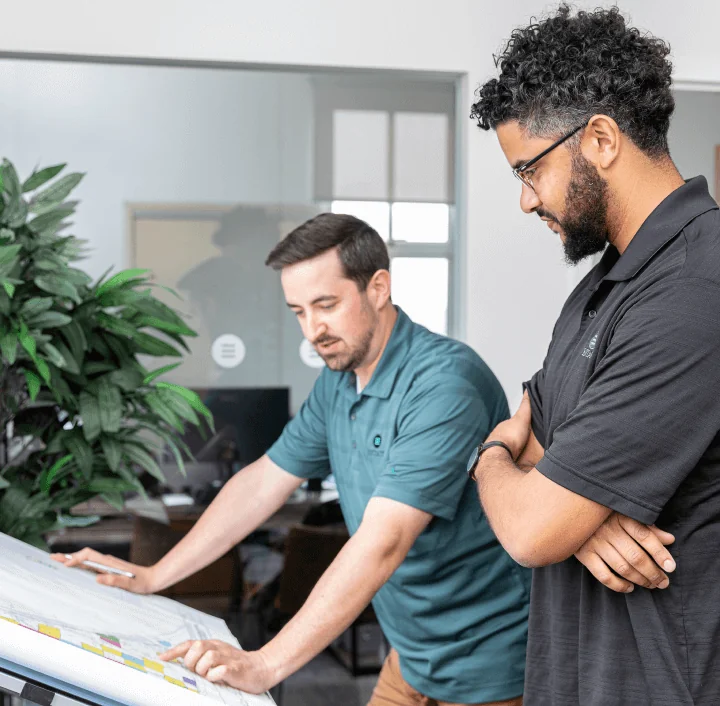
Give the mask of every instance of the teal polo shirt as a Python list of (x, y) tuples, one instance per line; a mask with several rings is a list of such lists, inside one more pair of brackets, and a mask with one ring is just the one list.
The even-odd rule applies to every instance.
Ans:
[(403, 679), (424, 695), (442, 701), (471, 704), (518, 697), (523, 691), (530, 572), (516, 564), (498, 543), (482, 511), (475, 486), (466, 475), (466, 462), (475, 444), (485, 439), (495, 425), (509, 416), (506, 398), (497, 379), (478, 355), (464, 344), (433, 333), (414, 323), (398, 308), (398, 318), (380, 362), (365, 389), (358, 395), (355, 374), (323, 370), (300, 410), (267, 454), (279, 467), (301, 478), (322, 478), (333, 472), (344, 517), (351, 535), (360, 526), (366, 506), (372, 497), (389, 498), (434, 515), (429, 525), (417, 539), (406, 558), (373, 599), (373, 606), (387, 640), (398, 651)]

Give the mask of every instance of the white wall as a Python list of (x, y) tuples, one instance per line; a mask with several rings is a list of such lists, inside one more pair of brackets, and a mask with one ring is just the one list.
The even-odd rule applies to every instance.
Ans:
[(67, 161), (69, 170), (88, 172), (76, 193), (82, 203), (76, 215), (76, 233), (88, 239), (92, 254), (84, 267), (96, 277), (109, 268), (128, 265), (125, 205), (132, 202), (189, 203), (253, 203), (308, 202), (312, 197), (312, 140), (313, 108), (310, 78), (304, 75), (197, 69), (25, 61), (0, 61), (0, 110), (4, 145), (13, 145), (11, 157), (22, 177), (28, 176), (33, 168)]
[[(669, 134), (669, 142), (671, 155), (680, 172), (685, 179), (699, 175), (706, 177), (712, 195), (715, 187), (715, 147), (720, 144), (720, 92), (675, 91), (676, 107)], [(716, 199), (720, 199), (720, 194), (714, 194)]]
[[(5, 51), (326, 67), (352, 67), (453, 72), (463, 77), (464, 95), (460, 98), (461, 113), (468, 112), (474, 88), (495, 72), (491, 57), (511, 30), (549, 6), (530, 0), (501, 3), (472, 0), (366, 0), (362, 3), (340, 3), (333, 0), (280, 0), (270, 3), (219, 0), (203, 4), (186, 0), (131, 0), (112, 4), (86, 0), (26, 0), (4, 8), (0, 32), (0, 48)], [(518, 207), (519, 193), (493, 135), (483, 135), (466, 120), (459, 121), (466, 134), (460, 194), (467, 234), (463, 337), (494, 367), (514, 404), (519, 400), (519, 382), (541, 364), (552, 326), (572, 279), (562, 262), (559, 245), (537, 219), (523, 216)], [(669, 39), (673, 45), (677, 78), (687, 81), (720, 81), (720, 48), (715, 31), (720, 22), (720, 3), (686, 3), (681, 8), (670, 0), (628, 0), (623, 4), (637, 24)]]

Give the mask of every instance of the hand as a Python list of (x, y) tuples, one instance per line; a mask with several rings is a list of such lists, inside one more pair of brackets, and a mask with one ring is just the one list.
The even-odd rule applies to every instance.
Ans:
[(249, 652), (239, 649), (219, 640), (185, 641), (158, 656), (161, 660), (166, 661), (182, 658), (185, 667), (212, 682), (219, 682), (252, 694), (261, 694), (275, 686), (278, 680), (273, 677), (273, 671), (261, 651)]
[[(69, 567), (78, 567), (98, 573), (96, 581), (100, 584), (118, 587), (134, 593), (145, 594), (153, 593), (158, 590), (152, 567), (144, 567), (120, 560), (110, 555), (105, 555), (89, 548), (85, 548), (70, 555), (58, 553), (51, 554), (52, 559)], [(93, 561), (136, 574), (134, 579), (123, 576), (105, 573), (99, 570), (83, 566), (83, 562), (87, 560)]]
[(525, 391), (520, 406), (517, 411), (510, 419), (503, 422), (496, 426), (492, 433), (488, 436), (487, 441), (501, 441), (508, 445), (513, 451), (512, 455), (514, 460), (518, 459), (528, 443), (531, 431), (531, 408), (529, 398)]
[(674, 536), (653, 526), (648, 526), (617, 513), (612, 513), (606, 520), (575, 554), (576, 558), (605, 586), (617, 592), (630, 593), (634, 588), (634, 584), (647, 588), (667, 588), (670, 578), (662, 571), (672, 572), (675, 568), (675, 562), (665, 546), (675, 541)]

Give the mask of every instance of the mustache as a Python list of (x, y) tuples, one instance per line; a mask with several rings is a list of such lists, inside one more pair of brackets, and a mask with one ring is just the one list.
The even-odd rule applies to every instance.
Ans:
[(340, 340), (340, 339), (327, 336), (322, 337), (317, 339), (311, 345), (316, 346), (322, 345), (328, 343), (332, 343)]
[(556, 217), (552, 214), (551, 213), (539, 208), (535, 211), (537, 215), (541, 218), (544, 218), (555, 222), (559, 222)]

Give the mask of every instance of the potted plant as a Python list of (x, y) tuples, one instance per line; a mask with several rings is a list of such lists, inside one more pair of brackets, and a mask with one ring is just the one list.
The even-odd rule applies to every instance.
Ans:
[(180, 467), (191, 454), (180, 438), (185, 424), (201, 425), (204, 418), (212, 429), (212, 415), (195, 393), (181, 386), (157, 380), (181, 362), (149, 372), (141, 362), (140, 356), (182, 356), (186, 338), (196, 335), (174, 310), (153, 296), (148, 270), (132, 269), (101, 277), (97, 282), (73, 265), (83, 258), (84, 242), (66, 233), (78, 202), (67, 199), (84, 175), (71, 174), (58, 178), (64, 164), (39, 170), (21, 183), (11, 162), (4, 160), (0, 169), (0, 451), (0, 531), (43, 547), (45, 533), (56, 527), (85, 521), (68, 515), (71, 508), (98, 495), (119, 508), (127, 491), (143, 491), (136, 469), (143, 469), (162, 481), (162, 473), (154, 454), (156, 448), (171, 451)]

